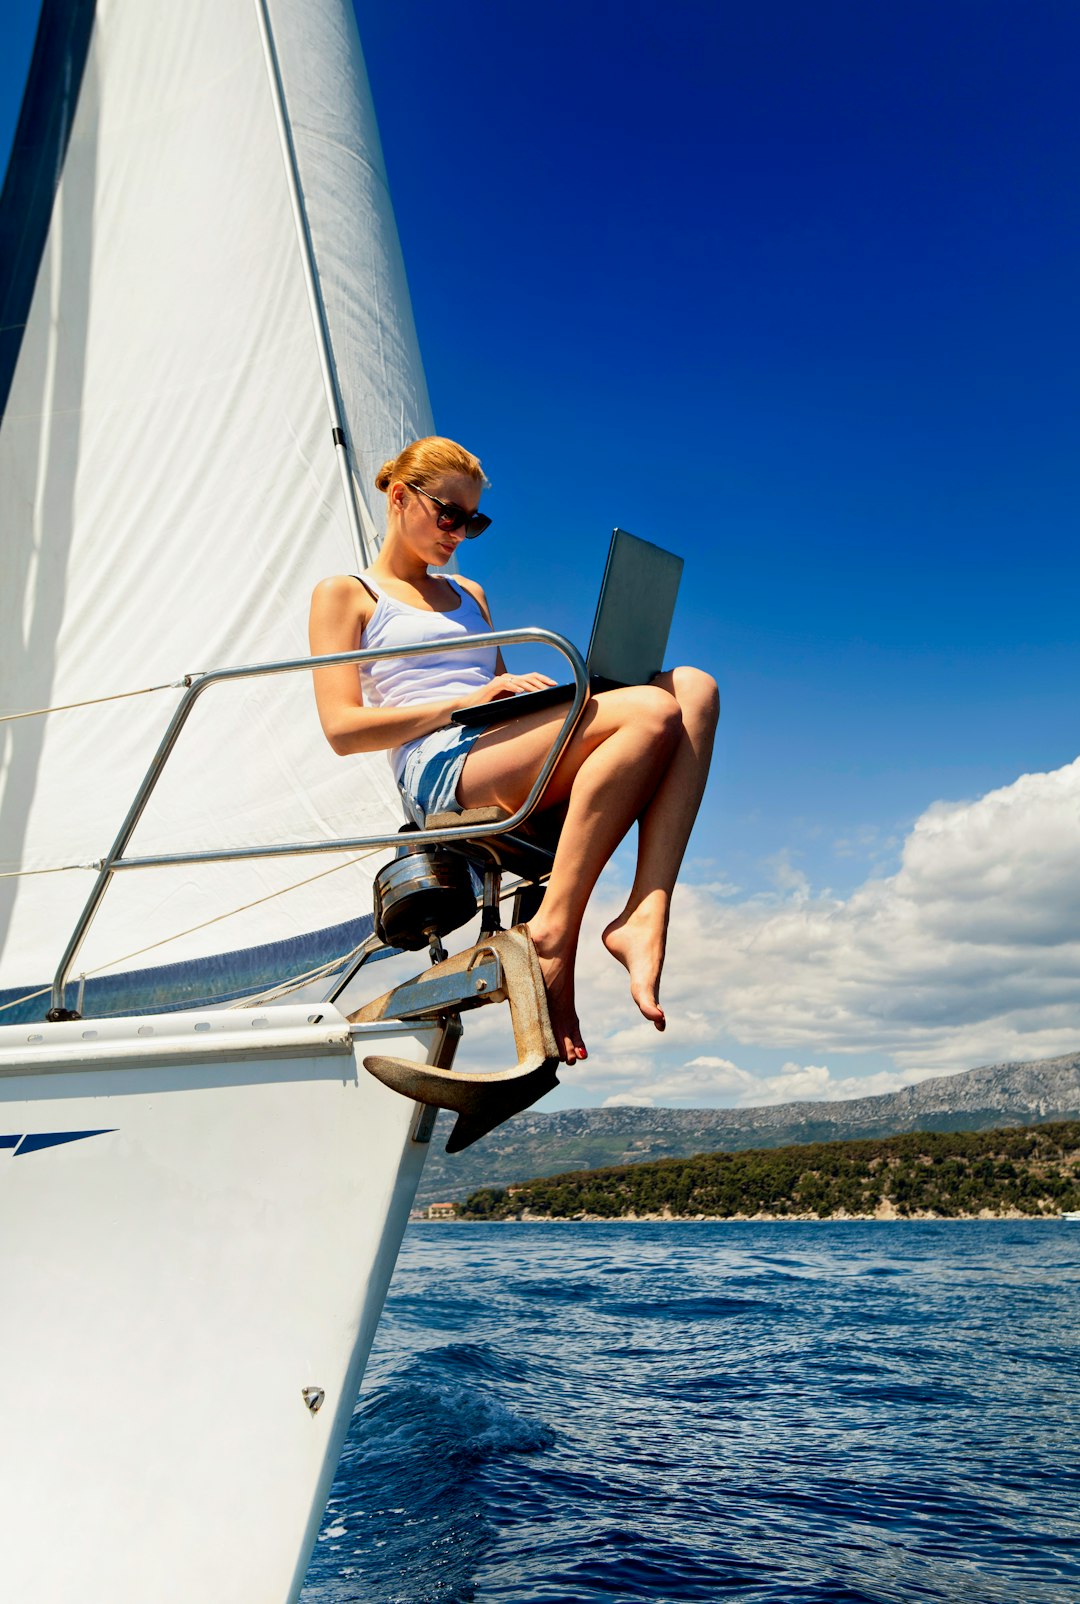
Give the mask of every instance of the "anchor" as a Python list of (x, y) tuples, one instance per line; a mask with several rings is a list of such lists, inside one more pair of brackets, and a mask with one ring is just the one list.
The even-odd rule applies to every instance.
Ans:
[(449, 1153), (459, 1152), (560, 1084), (555, 1071), (560, 1060), (550, 1019), (539, 961), (526, 925), (519, 924), (510, 929), (488, 933), (472, 948), (439, 962), (348, 1016), (352, 1023), (441, 1018), (494, 1002), (508, 1001), (518, 1061), (512, 1069), (485, 1073), (462, 1073), (399, 1057), (372, 1055), (363, 1059), (365, 1069), (389, 1088), (414, 1101), (456, 1112), (458, 1116), (445, 1149)]

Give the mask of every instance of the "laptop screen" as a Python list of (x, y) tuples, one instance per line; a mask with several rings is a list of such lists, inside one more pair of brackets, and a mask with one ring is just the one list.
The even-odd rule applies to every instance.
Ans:
[(589, 673), (623, 685), (645, 684), (662, 668), (683, 566), (683, 559), (620, 529), (614, 529), (587, 657)]

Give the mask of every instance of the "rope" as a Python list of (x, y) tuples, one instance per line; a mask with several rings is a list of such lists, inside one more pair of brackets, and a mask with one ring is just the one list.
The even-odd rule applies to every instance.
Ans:
[(361, 942), (348, 952), (326, 962), (262, 992), (233, 1002), (230, 1007), (234, 1009), (261, 1006), (278, 998), (289, 994), (314, 980), (328, 976), (340, 969), (359, 953), (365, 943)]
[(90, 862), (84, 862), (32, 870), (26, 869), (0, 872), (0, 879), (17, 878), (79, 870), (92, 870), (97, 871), (100, 867), (100, 863)]
[[(0, 715), (0, 723), (11, 722), (31, 717), (43, 716), (61, 711), (70, 710), (151, 694), (168, 689), (189, 688), (192, 676), (187, 676), (180, 680), (111, 695), (47, 707)], [(6, 871), (0, 872), (0, 879), (16, 878), (81, 869), (99, 869), (100, 863), (78, 863), (43, 869)]]
[[(348, 963), (360, 950), (364, 943), (360, 943), (350, 951), (324, 963), (273, 988), (239, 999), (228, 1004), (229, 1009), (236, 1009), (262, 1006), (280, 996), (285, 996), (314, 980), (331, 975)], [(0, 1006), (0, 1011), (49, 993), (52, 987), (45, 987), (40, 990)], [(126, 1016), (122, 1014), (94, 1014), (93, 1019), (121, 1018)], [(84, 979), (85, 975), (78, 977)]]
[[(86, 979), (99, 974), (115, 965), (128, 962), (135, 958), (246, 911), (347, 868), (354, 866), (373, 853), (363, 853), (354, 858), (244, 904), (122, 956), (109, 960), (93, 969), (85, 971)], [(0, 1012), (20, 1005), (50, 992), (52, 986), (46, 986), (0, 1005)], [(329, 972), (338, 964), (336, 959), (333, 965), (321, 966)], [(352, 953), (344, 955), (347, 960)]]
[(61, 711), (71, 710), (154, 693), (169, 689), (188, 688), (192, 678), (188, 676), (180, 680), (147, 687), (141, 689), (52, 706), (8, 714), (0, 714), (0, 722), (10, 722), (31, 717), (43, 716)]
[(46, 986), (0, 1005), (0, 1012), (10, 1008), (13, 1008), (40, 996), (48, 994), (51, 990), (51, 986)]
[(98, 974), (114, 965), (127, 962), (144, 954), (230, 918), (237, 914), (251, 909), (358, 863), (371, 854), (363, 853), (343, 864), (338, 865), (220, 914), (120, 957), (109, 960), (92, 970), (86, 971), (87, 977)]

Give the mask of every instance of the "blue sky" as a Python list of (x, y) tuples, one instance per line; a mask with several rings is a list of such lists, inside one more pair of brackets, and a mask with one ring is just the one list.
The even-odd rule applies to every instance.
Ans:
[(689, 568), (674, 651), (716, 666), (726, 701), (724, 775), (711, 799), (709, 847), (745, 881), (769, 852), (802, 851), (833, 884), (850, 884), (858, 864), (833, 864), (817, 841), (900, 826), (934, 797), (963, 795), (1073, 755), (1072, 585), (1076, 498), (1079, 229), (1075, 81), (1080, 14), (1068, 6), (846, 4), (550, 6), (531, 30), (522, 7), (370, 6), (360, 12), (437, 417), (489, 460), (500, 527), (481, 555), (503, 615), (534, 608), (536, 567), (551, 578), (554, 612), (579, 634), (586, 626), (595, 586), (578, 576), (588, 552), (598, 575), (607, 530), (614, 521), (685, 552)]
[[(913, 0), (585, 5), (357, 1), (437, 426), (480, 453), (492, 479), (493, 530), (467, 552), (503, 623), (545, 622), (584, 644), (612, 524), (673, 547), (687, 558), (671, 657), (710, 666), (722, 684), (724, 732), (687, 872), (696, 927), (715, 930), (715, 948), (683, 930), (668, 1001), (691, 998), (708, 956), (718, 995), (692, 1042), (624, 1040), (615, 992), (600, 1025), (594, 1069), (562, 1101), (602, 1101), (608, 1065), (645, 1055), (612, 1096), (707, 1102), (871, 1089), (997, 1056), (1031, 1056), (1080, 1044), (1080, 1008), (1066, 919), (1001, 967), (972, 930), (924, 971), (881, 969), (874, 993), (852, 1006), (847, 988), (867, 955), (861, 912), (884, 884), (887, 926), (931, 836), (917, 907), (977, 906), (990, 882), (1071, 884), (1073, 796), (1048, 778), (1036, 798), (1014, 790), (1021, 776), (1062, 774), (1077, 756), (1076, 571), (1080, 243), (1080, 126), (1074, 108), (1080, 13), (1070, 0)], [(10, 140), (37, 8), (12, 0), (0, 77), (0, 147)], [(837, 952), (819, 929), (804, 944), (822, 983), (777, 956), (793, 915), (848, 930)], [(996, 1012), (992, 996), (1021, 971), (1036, 975), (1018, 1013)], [(1053, 812), (1061, 859), (1041, 855), (1029, 833), (1042, 805)], [(771, 951), (769, 991), (727, 949)], [(928, 965), (936, 936), (917, 921), (905, 938)], [(985, 829), (1003, 787), (1009, 827)], [(608, 999), (606, 970), (588, 979)], [(974, 878), (957, 891), (957, 862)]]

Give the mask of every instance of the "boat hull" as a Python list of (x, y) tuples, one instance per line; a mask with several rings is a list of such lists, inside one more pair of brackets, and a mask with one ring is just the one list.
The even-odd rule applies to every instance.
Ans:
[(372, 1080), (357, 1063), (368, 1052), (391, 1051), (430, 1060), (440, 1039), (436, 1027), (352, 1027), (335, 1011), (285, 1008), (0, 1029), (0, 1402), (4, 1424), (0, 1474), (7, 1589), (26, 1604), (79, 1598), (86, 1604), (193, 1604), (285, 1604), (299, 1593), (427, 1149), (412, 1137), (417, 1107)]

